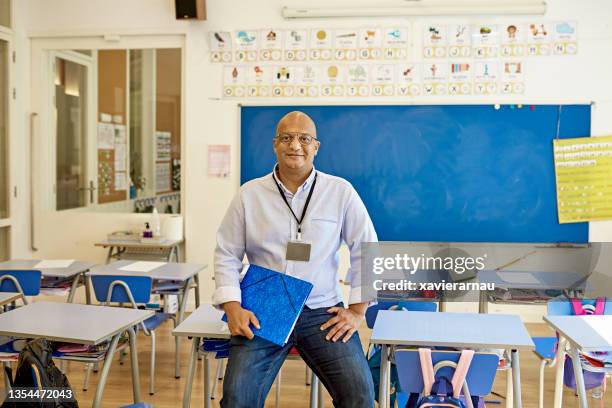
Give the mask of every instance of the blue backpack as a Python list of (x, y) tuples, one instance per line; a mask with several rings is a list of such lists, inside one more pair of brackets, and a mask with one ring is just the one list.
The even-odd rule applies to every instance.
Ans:
[(436, 380), (431, 389), (431, 393), (422, 397), (419, 401), (417, 405), (418, 408), (465, 408), (464, 402), (459, 398), (454, 396), (453, 387), (451, 382), (447, 377), (443, 376), (436, 379)]

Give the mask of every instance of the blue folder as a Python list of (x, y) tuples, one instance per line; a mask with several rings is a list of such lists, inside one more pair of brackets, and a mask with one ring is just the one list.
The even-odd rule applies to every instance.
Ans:
[[(253, 312), (259, 321), (261, 329), (256, 329), (251, 324), (251, 329), (255, 335), (281, 346), (285, 345), (313, 287), (311, 283), (268, 269), (254, 265), (250, 265), (240, 285), (241, 289), (241, 298), (242, 307)], [(227, 321), (226, 314), (222, 320)]]

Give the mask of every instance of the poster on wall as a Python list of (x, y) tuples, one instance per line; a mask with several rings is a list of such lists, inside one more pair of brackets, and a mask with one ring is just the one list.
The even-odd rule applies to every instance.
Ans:
[(310, 31), (309, 55), (309, 59), (313, 61), (328, 61), (332, 59), (333, 53), (333, 31), (321, 28), (317, 28)]
[(230, 174), (230, 145), (208, 145), (208, 175), (211, 177), (228, 177)]
[(335, 45), (334, 59), (338, 61), (351, 61), (357, 59), (357, 50), (358, 46), (359, 30), (355, 29), (339, 29), (334, 31)]
[(525, 49), (525, 30), (527, 26), (515, 23), (509, 23), (501, 26), (500, 35), (500, 40), (501, 44), (500, 49), (500, 55), (503, 57), (519, 57), (524, 55)]
[(163, 131), (155, 131), (156, 155), (156, 161), (170, 161), (171, 157), (171, 132)]
[(566, 21), (564, 22), (558, 22), (554, 24), (553, 41), (553, 53), (556, 55), (573, 55), (577, 53), (577, 22)]
[(455, 24), (453, 25), (449, 25), (448, 30), (448, 55), (452, 58), (466, 58), (471, 56), (471, 51), (472, 41), (471, 37), (472, 32), (470, 26), (465, 24)]
[(258, 56), (258, 30), (240, 30), (234, 32), (233, 37), (235, 52), (235, 61), (242, 62), (252, 62), (257, 60)]
[(211, 62), (220, 62), (227, 63), (232, 61), (232, 37), (230, 32), (224, 31), (214, 31), (208, 33), (208, 39), (210, 54), (210, 58)]
[(423, 57), (428, 58), (445, 58), (447, 55), (447, 27), (440, 24), (430, 24), (425, 26), (423, 34)]
[(171, 190), (171, 168), (169, 162), (164, 162), (160, 163), (155, 163), (155, 189), (156, 193), (162, 193), (167, 192)]
[(291, 62), (293, 61), (302, 62), (307, 59), (307, 47), (309, 39), (308, 34), (308, 30), (301, 29), (285, 30), (284, 51), (285, 60)]
[(418, 96), (422, 94), (421, 71), (421, 65), (414, 63), (406, 63), (404, 64), (399, 64), (395, 66), (395, 77), (397, 85), (396, 86), (396, 94), (399, 96)]
[(376, 60), (382, 58), (382, 29), (373, 27), (371, 28), (361, 28), (359, 35), (359, 51), (358, 55), (360, 60)]
[(402, 60), (408, 58), (409, 36), (409, 28), (405, 27), (393, 27), (389, 28), (382, 29), (383, 35), (382, 34), (383, 41), (383, 54), (385, 59), (390, 60)]
[(275, 29), (264, 29), (259, 32), (260, 41), (259, 58), (260, 61), (282, 61), (283, 37), (283, 31)]

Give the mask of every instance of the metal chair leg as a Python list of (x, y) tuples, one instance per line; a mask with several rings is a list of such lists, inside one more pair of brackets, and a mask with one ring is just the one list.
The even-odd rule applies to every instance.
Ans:
[(85, 373), (83, 385), (83, 391), (87, 391), (88, 390), (88, 386), (89, 380), (91, 374), (92, 368), (92, 363), (89, 363), (85, 364)]
[(211, 399), (215, 399), (216, 398), (217, 390), (219, 382), (222, 378), (223, 359), (218, 359), (217, 362), (217, 367), (212, 389), (211, 394)]
[(544, 404), (543, 405), (544, 395), (544, 377), (546, 364), (546, 360), (542, 360), (540, 364), (539, 377), (539, 395), (538, 406), (539, 408), (543, 408)]
[(308, 386), (312, 385), (311, 384), (311, 371), (308, 365), (306, 363), (305, 365), (305, 384)]
[(313, 371), (311, 374), (311, 380), (310, 401), (310, 408), (317, 408), (318, 400), (318, 395), (319, 389), (318, 384), (319, 380), (318, 379), (315, 375)]
[(513, 370), (510, 369), (506, 370), (507, 375), (506, 384), (506, 408), (513, 408), (514, 406), (514, 400), (513, 395), (514, 397), (513, 388), (513, 378), (512, 371)]
[(154, 395), (155, 379), (155, 369), (156, 347), (156, 336), (154, 331), (150, 331), (151, 341), (151, 346), (150, 369), (150, 378), (149, 391), (149, 395)]
[(280, 393), (281, 381), (281, 377), (282, 369), (280, 369), (277, 376), (276, 380), (275, 397), (275, 408), (280, 408)]
[(319, 379), (318, 384), (318, 393), (317, 391), (318, 397), (318, 404), (317, 408), (324, 408), (324, 398), (323, 385), (321, 381)]

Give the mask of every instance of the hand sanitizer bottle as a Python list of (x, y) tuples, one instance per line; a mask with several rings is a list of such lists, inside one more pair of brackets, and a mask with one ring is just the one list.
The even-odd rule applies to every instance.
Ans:
[(154, 207), (151, 218), (151, 228), (152, 226), (153, 237), (158, 237), (161, 235), (161, 231), (159, 215), (156, 207)]

